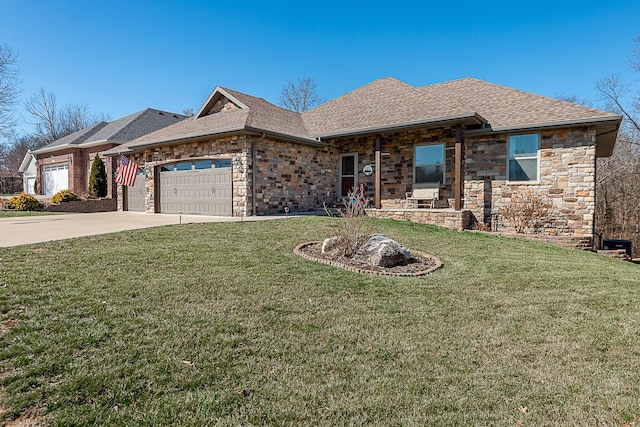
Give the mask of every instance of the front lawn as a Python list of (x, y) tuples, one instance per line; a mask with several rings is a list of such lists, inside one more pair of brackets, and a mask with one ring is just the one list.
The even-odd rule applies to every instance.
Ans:
[(291, 253), (296, 244), (326, 237), (337, 219), (312, 217), (260, 222), (170, 226), (12, 248), (0, 248), (0, 419), (34, 418), (51, 425), (288, 425), (406, 425), (634, 425), (640, 418), (640, 283), (638, 265), (553, 246), (395, 221), (372, 220), (376, 231), (384, 232), (410, 248), (437, 255), (445, 267), (426, 277), (402, 278), (362, 275), (305, 260)]

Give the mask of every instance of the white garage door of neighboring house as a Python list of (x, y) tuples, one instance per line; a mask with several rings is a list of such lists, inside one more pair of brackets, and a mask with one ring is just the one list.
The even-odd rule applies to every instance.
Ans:
[(55, 195), (58, 191), (68, 189), (69, 185), (68, 181), (69, 177), (68, 163), (62, 163), (60, 164), (49, 165), (43, 167), (43, 187), (45, 195)]
[(159, 195), (160, 213), (177, 213), (232, 216), (232, 176), (230, 160), (194, 160), (165, 165), (160, 168)]
[(127, 211), (145, 212), (145, 204), (146, 180), (144, 172), (142, 169), (139, 169), (134, 185), (130, 187), (126, 187), (127, 207)]

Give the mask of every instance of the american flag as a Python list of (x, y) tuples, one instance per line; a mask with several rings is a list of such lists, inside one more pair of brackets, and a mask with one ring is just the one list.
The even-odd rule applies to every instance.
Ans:
[(122, 185), (129, 186), (133, 186), (135, 182), (138, 169), (137, 163), (130, 162), (128, 158), (121, 154), (120, 159), (120, 165), (117, 170), (115, 178), (115, 182)]

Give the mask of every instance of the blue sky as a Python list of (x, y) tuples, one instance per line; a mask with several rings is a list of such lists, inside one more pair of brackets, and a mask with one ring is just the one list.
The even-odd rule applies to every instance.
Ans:
[(634, 47), (633, 39), (640, 34), (640, 5), (637, 0), (504, 2), (354, 1), (122, 1), (68, 1), (2, 0), (0, 4), (0, 41), (18, 52), (24, 99), (42, 89), (55, 93), (60, 103), (87, 103), (92, 112), (108, 114), (113, 120), (150, 106), (178, 113), (187, 108), (197, 109), (217, 84), (275, 102), (284, 82), (306, 74), (315, 78), (321, 95), (329, 100), (381, 77), (392, 76), (416, 86), (470, 76), (550, 97), (565, 92), (596, 101), (595, 81), (616, 71), (630, 83), (637, 84), (640, 75), (632, 73), (626, 64)]

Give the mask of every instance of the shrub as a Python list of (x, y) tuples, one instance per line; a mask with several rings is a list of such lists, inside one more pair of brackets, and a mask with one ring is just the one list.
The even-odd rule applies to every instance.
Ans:
[(92, 164), (90, 173), (88, 189), (88, 194), (95, 197), (105, 197), (107, 194), (107, 177), (104, 163), (97, 154), (96, 155)]
[(365, 194), (352, 189), (348, 194), (347, 198), (342, 202), (342, 207), (338, 209), (337, 215), (331, 212), (326, 205), (324, 207), (327, 214), (332, 217), (338, 216), (340, 220), (338, 224), (338, 230), (335, 241), (335, 245), (342, 257), (351, 258), (365, 242), (368, 236), (364, 229), (366, 212), (364, 212), (369, 202)]
[(503, 218), (514, 228), (517, 233), (524, 233), (527, 231), (535, 232), (548, 220), (549, 214), (549, 202), (543, 197), (525, 192), (526, 193), (513, 194), (510, 202), (499, 210), (499, 215)]
[(8, 207), (11, 209), (23, 211), (32, 211), (41, 209), (42, 207), (41, 203), (37, 199), (31, 195), (23, 193), (20, 194), (11, 198), (8, 203)]
[(73, 193), (69, 190), (62, 190), (57, 193), (50, 199), (51, 203), (59, 203), (80, 200), (78, 196)]

